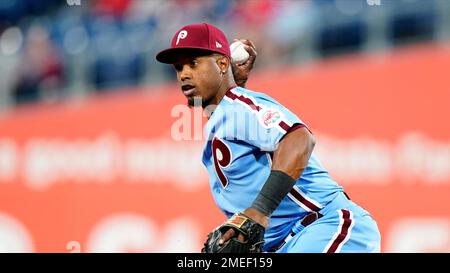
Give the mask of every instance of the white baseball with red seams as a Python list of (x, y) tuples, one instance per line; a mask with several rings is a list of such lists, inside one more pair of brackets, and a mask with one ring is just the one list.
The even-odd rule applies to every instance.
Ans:
[(231, 55), (232, 61), (238, 64), (241, 64), (245, 62), (249, 58), (249, 54), (246, 50), (245, 48), (245, 44), (240, 41), (234, 41), (230, 46)]

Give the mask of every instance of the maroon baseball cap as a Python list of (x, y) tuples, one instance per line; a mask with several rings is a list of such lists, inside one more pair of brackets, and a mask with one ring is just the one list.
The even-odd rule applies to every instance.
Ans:
[(171, 41), (171, 47), (160, 52), (156, 55), (156, 59), (160, 62), (170, 64), (172, 64), (176, 62), (177, 55), (184, 49), (200, 49), (219, 53), (229, 57), (231, 56), (229, 44), (225, 35), (221, 30), (214, 26), (206, 23), (196, 24), (186, 25), (176, 32)]

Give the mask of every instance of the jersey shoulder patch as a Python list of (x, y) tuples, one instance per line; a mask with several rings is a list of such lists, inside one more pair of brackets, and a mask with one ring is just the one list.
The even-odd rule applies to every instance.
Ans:
[(282, 112), (274, 108), (262, 108), (260, 112), (259, 113), (259, 120), (262, 125), (267, 128), (270, 128), (276, 125), (282, 120), (283, 116)]

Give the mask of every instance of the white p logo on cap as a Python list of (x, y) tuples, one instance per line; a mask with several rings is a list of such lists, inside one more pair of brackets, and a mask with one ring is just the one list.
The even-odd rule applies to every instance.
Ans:
[(180, 39), (185, 39), (187, 36), (188, 32), (185, 30), (181, 30), (183, 31), (180, 31), (177, 37), (176, 45), (178, 45)]

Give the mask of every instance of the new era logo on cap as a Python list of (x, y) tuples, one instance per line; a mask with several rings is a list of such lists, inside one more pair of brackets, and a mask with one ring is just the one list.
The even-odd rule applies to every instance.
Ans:
[(186, 25), (176, 32), (171, 41), (171, 47), (158, 53), (156, 59), (161, 62), (171, 64), (175, 63), (181, 51), (188, 49), (198, 49), (215, 52), (219, 53), (231, 58), (231, 55), (228, 41), (224, 33), (219, 29), (212, 25), (204, 23), (202, 24), (196, 24)]

